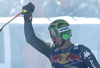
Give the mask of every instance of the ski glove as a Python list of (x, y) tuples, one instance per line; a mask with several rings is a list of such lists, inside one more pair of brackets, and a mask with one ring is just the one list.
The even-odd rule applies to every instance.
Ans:
[(24, 21), (31, 22), (32, 20), (32, 14), (34, 11), (35, 7), (30, 1), (28, 4), (22, 7), (22, 11), (24, 11), (23, 16), (24, 14)]

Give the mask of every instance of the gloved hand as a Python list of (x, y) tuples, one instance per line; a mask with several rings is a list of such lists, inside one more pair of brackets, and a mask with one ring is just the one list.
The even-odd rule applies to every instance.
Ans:
[(34, 11), (35, 7), (30, 1), (28, 4), (22, 7), (22, 11), (24, 11), (23, 16), (24, 14), (24, 21), (31, 22), (32, 20), (32, 14)]

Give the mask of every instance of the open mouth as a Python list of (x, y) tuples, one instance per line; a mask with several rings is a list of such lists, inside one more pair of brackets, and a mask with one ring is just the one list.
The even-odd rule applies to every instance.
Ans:
[(59, 45), (55, 42), (57, 41), (53, 41), (55, 47), (59, 47)]
[(56, 41), (54, 41), (52, 42), (56, 45), (57, 44)]

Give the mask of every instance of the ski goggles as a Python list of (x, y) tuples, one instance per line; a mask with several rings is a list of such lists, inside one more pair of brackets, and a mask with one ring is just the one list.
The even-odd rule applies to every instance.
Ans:
[(68, 26), (58, 29), (52, 29), (48, 30), (50, 31), (50, 36), (53, 37), (51, 36), (56, 37), (60, 35), (61, 35), (61, 33), (66, 31), (71, 30), (70, 26)]

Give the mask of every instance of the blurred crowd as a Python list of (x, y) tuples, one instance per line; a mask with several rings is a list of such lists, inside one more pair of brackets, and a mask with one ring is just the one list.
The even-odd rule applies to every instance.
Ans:
[(14, 16), (20, 12), (22, 11), (22, 6), (28, 3), (28, 2), (32, 2), (35, 6), (36, 8), (34, 12), (34, 17), (53, 17), (62, 16), (66, 16), (81, 17), (95, 17), (99, 18), (100, 16), (99, 17), (100, 11), (100, 0), (0, 0), (0, 17), (5, 17)]

